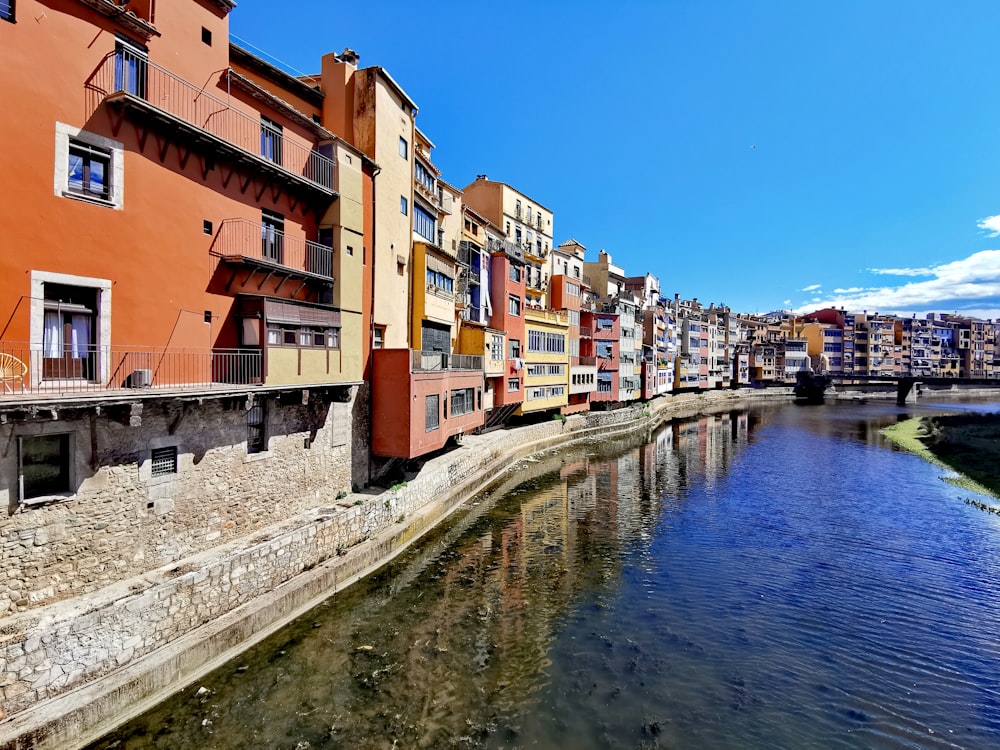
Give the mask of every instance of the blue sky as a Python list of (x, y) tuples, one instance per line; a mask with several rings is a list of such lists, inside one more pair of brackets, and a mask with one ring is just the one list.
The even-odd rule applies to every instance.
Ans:
[(809, 310), (831, 304), (888, 313), (957, 312), (1000, 319), (1000, 101), (991, 88), (1000, 60), (1000, 4), (993, 0), (686, 0), (598, 2), (414, 3), (372, 2), (357, 5), (301, 0), (281, 13), (265, 0), (241, 0), (231, 15), (231, 33), (299, 71), (318, 72), (320, 55), (349, 46), (361, 54), (361, 66), (384, 66), (419, 105), (418, 124), (437, 146), (433, 157), (447, 180), (460, 188), (482, 173), (514, 185), (555, 212), (555, 243), (574, 237), (587, 247), (589, 260), (603, 247), (630, 274), (654, 273), (664, 294), (727, 304), (738, 311)]

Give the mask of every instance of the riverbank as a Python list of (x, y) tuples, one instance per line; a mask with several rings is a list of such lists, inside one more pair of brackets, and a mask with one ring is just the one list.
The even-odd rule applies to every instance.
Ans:
[(573, 415), (566, 419), (466, 437), (461, 447), (427, 462), (417, 476), (380, 494), (354, 494), (294, 516), (248, 538), (186, 559), (176, 564), (92, 594), (6, 618), (0, 636), (5, 655), (0, 671), (8, 718), (0, 726), (0, 746), (19, 748), (74, 748), (96, 738), (228, 660), (320, 602), (391, 560), (472, 496), (496, 483), (510, 465), (528, 456), (576, 442), (655, 428), (670, 419), (736, 409), (758, 401), (791, 400), (791, 389), (747, 390), (672, 395), (615, 411)]
[(883, 431), (895, 443), (933, 463), (958, 473), (957, 477), (944, 477), (945, 481), (967, 490), (1000, 498), (1000, 414), (958, 414), (909, 419)]

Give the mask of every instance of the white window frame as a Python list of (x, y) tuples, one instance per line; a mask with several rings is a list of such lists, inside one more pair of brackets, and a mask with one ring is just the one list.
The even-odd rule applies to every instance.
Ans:
[[(123, 143), (56, 121), (55, 129), (54, 195), (64, 197), (122, 210), (124, 206), (124, 147)], [(69, 152), (71, 139), (109, 153), (108, 200), (69, 191)]]
[[(44, 285), (48, 283), (97, 289), (97, 314), (98, 318), (93, 345), (97, 352), (110, 345), (111, 339), (112, 282), (106, 279), (92, 278), (59, 273), (31, 270), (30, 275), (30, 305), (29, 344), (31, 352), (37, 352), (39, 358), (43, 349), (45, 301), (44, 296)], [(98, 376), (101, 383), (107, 383), (110, 376), (109, 369), (109, 357), (101, 356), (98, 359)], [(37, 389), (42, 383), (42, 368), (40, 360), (36, 366), (31, 367), (31, 387)]]

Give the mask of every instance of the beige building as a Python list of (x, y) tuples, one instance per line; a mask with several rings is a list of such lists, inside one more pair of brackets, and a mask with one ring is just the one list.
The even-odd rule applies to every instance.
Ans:
[(377, 163), (380, 169), (375, 182), (375, 233), (373, 253), (374, 276), (373, 345), (377, 348), (408, 348), (409, 291), (411, 282), (411, 235), (413, 230), (415, 122), (418, 107), (386, 70), (380, 67), (358, 68), (358, 55), (349, 49), (341, 54), (328, 54), (322, 58), (322, 76), (324, 92), (323, 119), (333, 131), (342, 135)]
[(489, 180), (486, 175), (479, 175), (475, 181), (463, 189), (463, 201), (505, 232), (508, 240), (524, 251), (525, 294), (525, 305), (530, 308), (543, 309), (548, 308), (548, 285), (551, 273), (549, 259), (553, 246), (553, 213), (539, 203), (507, 184)]

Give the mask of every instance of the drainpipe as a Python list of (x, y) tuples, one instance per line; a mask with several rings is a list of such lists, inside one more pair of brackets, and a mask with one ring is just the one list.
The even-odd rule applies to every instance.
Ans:
[(368, 401), (369, 413), (369, 437), (368, 441), (369, 457), (367, 462), (368, 474), (366, 485), (370, 482), (372, 465), (374, 455), (372, 450), (374, 402), (373, 395), (374, 367), (375, 296), (376, 284), (375, 266), (377, 253), (376, 248), (377, 219), (376, 210), (376, 179), (382, 168), (374, 164), (372, 176), (371, 219), (372, 223), (371, 250), (371, 295), (369, 317), (369, 358), (370, 356)]

